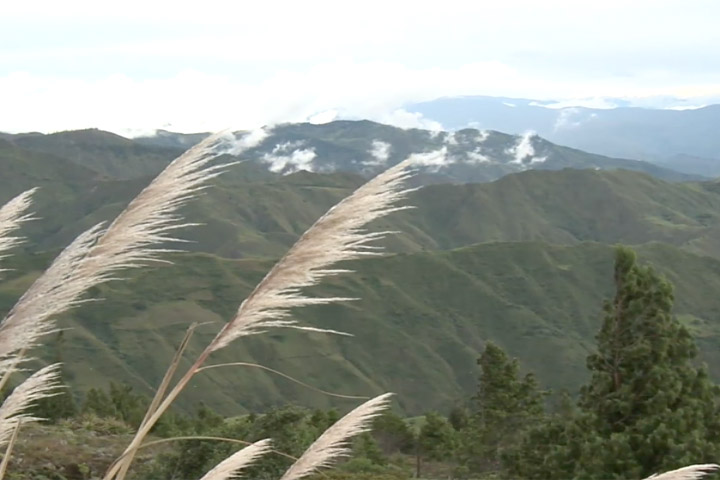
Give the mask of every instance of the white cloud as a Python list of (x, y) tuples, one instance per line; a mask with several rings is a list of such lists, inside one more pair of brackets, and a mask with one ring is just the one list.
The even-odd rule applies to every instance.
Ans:
[(271, 153), (265, 153), (260, 159), (269, 165), (268, 169), (273, 172), (288, 174), (303, 170), (313, 172), (312, 161), (317, 157), (314, 148), (300, 149), (292, 150), (302, 142), (289, 142), (276, 145)]
[(310, 116), (307, 121), (312, 124), (319, 125), (329, 123), (339, 118), (339, 114), (338, 110), (332, 109), (330, 110), (324, 111)]
[[(513, 156), (513, 159), (507, 163), (523, 166), (530, 164), (542, 163), (546, 161), (548, 157), (535, 157), (536, 153), (532, 141), (536, 135), (535, 132), (529, 131), (518, 137), (516, 144), (506, 150), (506, 153)], [(530, 159), (527, 163), (524, 160)]]
[(543, 163), (547, 160), (547, 156), (542, 156), (544, 157), (534, 157), (530, 159), (529, 165), (533, 165)]
[(572, 107), (568, 107), (560, 110), (553, 127), (555, 131), (562, 129), (575, 128), (580, 126), (583, 122), (578, 118), (582, 113), (579, 108)]
[(550, 109), (563, 109), (575, 107), (582, 107), (596, 109), (612, 109), (618, 106), (613, 99), (600, 97), (592, 97), (588, 98), (567, 98), (561, 101), (547, 102), (537, 103), (539, 102), (530, 102), (530, 105), (539, 106)]
[(230, 145), (230, 147), (227, 153), (234, 155), (239, 155), (245, 151), (260, 145), (269, 136), (272, 131), (272, 127), (261, 127), (244, 134), (239, 138), (237, 138), (231, 134), (232, 139)]
[[(215, 131), (228, 128), (249, 130), (268, 124), (305, 121), (326, 122), (336, 114), (344, 118), (364, 118), (405, 128), (443, 129), (439, 123), (403, 109), (404, 104), (447, 96), (473, 94), (515, 94), (542, 98), (564, 90), (570, 96), (580, 89), (605, 90), (627, 96), (632, 90), (602, 83), (574, 84), (539, 78), (528, 87), (527, 74), (497, 62), (483, 62), (444, 68), (412, 68), (398, 63), (341, 61), (275, 71), (268, 76), (243, 78), (228, 74), (215, 74), (188, 70), (171, 75), (146, 78), (125, 74), (86, 77), (18, 72), (0, 75), (0, 104), (4, 107), (0, 120), (0, 131), (12, 132), (35, 131), (47, 132), (95, 127), (123, 134), (130, 129), (143, 132), (161, 129), (183, 132)], [(712, 90), (708, 86), (702, 93), (707, 94)], [(714, 91), (720, 94), (720, 85)]]
[(61, 130), (95, 127), (111, 131), (166, 129), (185, 133), (227, 129), (252, 129), (269, 124), (306, 121), (314, 117), (315, 122), (328, 119), (316, 117), (318, 112), (342, 111), (345, 118), (365, 118), (406, 128), (443, 129), (439, 123), (423, 118), (421, 114), (408, 112), (400, 107), (409, 101), (430, 99), (447, 92), (461, 93), (471, 82), (470, 78), (505, 76), (505, 66), (495, 64), (463, 66), (459, 69), (433, 70), (411, 69), (398, 64), (341, 62), (317, 65), (307, 69), (282, 71), (256, 81), (248, 81), (231, 76), (187, 71), (169, 77), (140, 79), (125, 75), (111, 75), (93, 79), (17, 72), (0, 77), (0, 102), (3, 106), (3, 114), (0, 118), (0, 131), (14, 132), (31, 131), (51, 132)]
[[(435, 1), (414, 2), (411, 22), (407, 20), (407, 3), (368, 0), (349, 11), (343, 3), (321, 0), (244, 2), (213, 1), (172, 3), (126, 0), (119, 9), (88, 0), (4, 2), (0, 24), (0, 130), (13, 132), (33, 130), (48, 131), (92, 127), (115, 131), (166, 129), (185, 132), (256, 128), (267, 123), (304, 121), (325, 122), (336, 112), (344, 118), (366, 118), (404, 127), (442, 129), (438, 124), (403, 109), (405, 105), (444, 96), (483, 95), (545, 99), (621, 98), (672, 95), (684, 98), (720, 96), (719, 30), (715, 25), (720, 3), (703, 1), (703, 8), (689, 8), (686, 3), (654, 0), (588, 2), (511, 0), (490, 3), (447, 0), (440, 9)], [(647, 21), (648, 8), (653, 10), (653, 21)], [(583, 20), (592, 19), (593, 29)]]
[[(452, 151), (458, 151), (452, 147), (458, 147), (462, 142), (462, 152), (455, 154), (448, 154), (444, 165), (464, 162), (468, 164), (475, 165), (494, 162), (495, 161), (482, 152), (482, 143), (488, 138), (489, 134), (486, 130), (478, 130), (472, 138), (467, 138), (467, 136), (461, 136), (456, 132), (444, 132), (442, 141), (445, 146), (451, 148)], [(474, 148), (471, 146), (474, 144)]]
[(368, 151), (373, 158), (373, 160), (367, 161), (364, 163), (369, 166), (377, 166), (386, 165), (388, 160), (390, 156), (390, 152), (392, 147), (389, 143), (377, 140), (373, 140), (371, 149)]
[(495, 163), (492, 159), (482, 153), (479, 147), (474, 150), (466, 152), (467, 162), (472, 164)]
[(447, 147), (442, 147), (441, 149), (428, 152), (411, 154), (409, 158), (414, 165), (422, 167), (427, 167), (431, 171), (437, 171), (442, 167), (454, 163), (454, 160), (447, 156)]
[(377, 115), (375, 115), (373, 119), (381, 123), (388, 124), (407, 129), (414, 128), (435, 131), (440, 131), (444, 129), (439, 122), (425, 118), (421, 113), (413, 112), (409, 112), (402, 108), (398, 108), (388, 112), (381, 112)]
[(674, 110), (678, 111), (689, 110), (694, 110), (706, 107), (707, 105), (699, 104), (701, 105), (693, 105), (677, 106), (667, 107), (664, 109), (669, 110)]
[(458, 145), (458, 143), (455, 132), (447, 132), (444, 137), (442, 142), (446, 145), (450, 146), (454, 146)]

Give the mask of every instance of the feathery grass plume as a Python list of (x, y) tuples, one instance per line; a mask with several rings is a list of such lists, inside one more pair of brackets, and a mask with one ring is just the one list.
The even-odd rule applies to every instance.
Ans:
[[(0, 325), (0, 358), (6, 364), (14, 358), (18, 352), (36, 346), (38, 338), (55, 330), (54, 323), (47, 321), (51, 316), (64, 311), (80, 303), (80, 297), (88, 288), (97, 283), (95, 278), (79, 275), (79, 267), (101, 233), (98, 225), (81, 234), (55, 259), (51, 265), (31, 286), (22, 296)], [(7, 371), (3, 364), (0, 364), (0, 371)]]
[(348, 271), (330, 268), (334, 263), (379, 254), (369, 243), (382, 238), (391, 232), (367, 232), (363, 226), (374, 220), (395, 211), (410, 208), (406, 206), (396, 206), (397, 202), (406, 197), (410, 190), (402, 188), (403, 182), (412, 174), (407, 170), (413, 163), (412, 159), (408, 159), (387, 170), (357, 189), (354, 193), (333, 207), (310, 228), (303, 235), (273, 268), (240, 306), (235, 316), (218, 334), (209, 347), (210, 351), (219, 350), (241, 336), (257, 334), (274, 327), (289, 327), (317, 331), (324, 331), (298, 325), (296, 321), (290, 318), (290, 309), (310, 305), (325, 304), (352, 299), (338, 297), (314, 298), (303, 295), (302, 289), (319, 283), (325, 277)]
[(308, 229), (289, 251), (271, 270), (254, 290), (241, 304), (235, 317), (226, 324), (164, 398), (156, 410), (141, 426), (123, 454), (123, 458), (106, 472), (105, 479), (123, 480), (135, 452), (151, 429), (213, 352), (223, 348), (239, 337), (261, 333), (266, 329), (276, 327), (289, 327), (313, 331), (339, 333), (334, 331), (301, 326), (289, 318), (291, 308), (328, 303), (350, 299), (342, 298), (312, 298), (303, 296), (301, 290), (306, 287), (315, 285), (326, 276), (347, 272), (343, 270), (329, 268), (336, 262), (380, 254), (369, 242), (383, 238), (388, 232), (367, 232), (363, 227), (368, 223), (392, 212), (409, 208), (395, 205), (412, 190), (403, 188), (403, 183), (411, 174), (409, 170), (414, 164), (414, 158), (410, 157), (372, 179), (331, 209)]
[[(31, 197), (37, 189), (33, 188), (22, 193), (12, 199), (0, 208), (0, 259), (5, 258), (4, 252), (16, 246), (22, 241), (21, 237), (10, 236), (9, 234), (21, 226), (21, 224), (33, 218), (31, 214), (25, 214), (25, 212), (30, 206), (32, 202)], [(0, 272), (5, 271), (0, 267)]]
[(349, 442), (351, 438), (369, 430), (371, 421), (382, 413), (388, 406), (392, 393), (386, 393), (370, 400), (359, 406), (343, 417), (321, 435), (285, 473), (280, 480), (297, 480), (311, 474), (324, 467), (331, 465), (339, 457), (350, 454)]
[(210, 162), (223, 152), (219, 149), (228, 138), (222, 133), (209, 137), (170, 163), (128, 206), (105, 230), (98, 225), (84, 232), (64, 250), (46, 271), (21, 298), (0, 325), (0, 359), (7, 360), (17, 353), (34, 346), (39, 338), (55, 329), (52, 318), (82, 302), (81, 296), (91, 287), (113, 279), (112, 275), (123, 269), (139, 267), (152, 260), (158, 261), (157, 254), (169, 251), (154, 247), (159, 243), (178, 240), (168, 235), (171, 231), (187, 226), (175, 212), (198, 192), (227, 165), (209, 166)]
[(249, 466), (263, 455), (270, 451), (270, 439), (265, 439), (254, 443), (246, 447), (227, 458), (221, 462), (199, 480), (226, 480), (241, 477), (241, 471)]
[(697, 480), (720, 469), (720, 465), (714, 464), (697, 464), (659, 474), (654, 474), (644, 480)]
[(26, 414), (27, 410), (33, 406), (37, 400), (55, 395), (60, 387), (59, 380), (59, 370), (60, 364), (53, 364), (40, 369), (13, 390), (0, 407), (0, 446), (4, 446), (8, 441), (17, 427), (19, 422), (28, 423), (39, 419)]

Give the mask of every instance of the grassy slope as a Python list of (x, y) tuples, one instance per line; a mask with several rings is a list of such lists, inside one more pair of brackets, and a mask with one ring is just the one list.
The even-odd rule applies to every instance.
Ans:
[[(337, 279), (322, 288), (325, 293), (356, 296), (362, 300), (345, 305), (307, 309), (298, 316), (313, 325), (343, 329), (355, 335), (352, 339), (282, 330), (244, 340), (219, 353), (214, 361), (257, 361), (325, 389), (342, 393), (369, 394), (384, 390), (397, 391), (400, 405), (410, 414), (429, 408), (443, 408), (475, 387), (475, 359), (485, 340), (492, 339), (520, 358), (522, 366), (536, 371), (543, 383), (555, 388), (575, 388), (585, 379), (584, 359), (593, 344), (593, 337), (599, 325), (602, 300), (611, 294), (612, 248), (591, 242), (567, 247), (530, 242), (477, 245), (450, 251), (396, 255), (356, 264), (358, 274)], [(116, 282), (93, 293), (106, 300), (81, 307), (61, 324), (70, 327), (63, 352), (74, 385), (80, 390), (107, 382), (108, 378), (128, 381), (147, 393), (159, 380), (177, 342), (191, 321), (216, 321), (199, 332), (189, 353), (197, 353), (270, 266), (270, 262), (253, 260), (226, 260), (203, 254), (177, 255), (175, 264), (137, 272), (127, 282)], [(677, 311), (696, 333), (712, 374), (720, 379), (720, 326), (717, 320), (720, 302), (714, 294), (720, 287), (720, 261), (693, 255), (665, 245), (653, 244), (641, 248), (641, 258), (653, 260), (677, 285)], [(203, 399), (228, 415), (295, 400), (310, 406), (347, 405), (261, 371), (227, 367), (202, 373), (181, 401), (186, 407)], [(0, 308), (5, 308), (29, 281), (28, 273), (0, 285)]]
[(145, 145), (112, 133), (94, 129), (60, 132), (47, 135), (25, 135), (12, 138), (15, 144), (28, 150), (60, 156), (66, 158), (79, 165), (116, 179), (127, 179), (138, 178), (159, 173), (171, 160), (179, 155), (184, 149)]
[(410, 201), (419, 207), (412, 212), (400, 215), (398, 221), (403, 222), (432, 239), (429, 248), (452, 248), (478, 242), (543, 240), (558, 243), (575, 243), (580, 241), (619, 242), (634, 244), (650, 241), (660, 241), (686, 247), (694, 252), (718, 255), (720, 251), (711, 241), (698, 246), (692, 241), (705, 237), (720, 225), (720, 196), (693, 183), (668, 183), (643, 174), (627, 171), (610, 172), (566, 169), (558, 172), (532, 171), (507, 176), (493, 183), (458, 185), (435, 185), (424, 188)]
[[(559, 171), (531, 171), (510, 175), (488, 184), (434, 185), (425, 187), (411, 197), (410, 202), (418, 208), (393, 217), (378, 226), (403, 232), (388, 244), (393, 252), (454, 248), (478, 242), (541, 240), (569, 244), (585, 241), (640, 243), (651, 241), (663, 241), (701, 254), (720, 255), (720, 194), (699, 184), (665, 182), (643, 174), (625, 171), (566, 170)], [(360, 177), (349, 174), (320, 175), (303, 172), (283, 177), (269, 174), (256, 165), (247, 163), (235, 167), (203, 196), (189, 206), (185, 212), (188, 219), (205, 225), (187, 232), (186, 237), (194, 242), (189, 248), (233, 258), (280, 256), (313, 221), (362, 182)], [(64, 246), (81, 231), (97, 222), (113, 218), (136, 193), (149, 182), (149, 178), (120, 181), (110, 181), (80, 167), (66, 168), (65, 161), (42, 154), (34, 154), (20, 162), (6, 153), (19, 151), (0, 148), (0, 161), (23, 168), (12, 175), (21, 179), (10, 181), (0, 193), (0, 202), (34, 184), (42, 186), (35, 209), (44, 220), (30, 225), (27, 234), (39, 249)], [(56, 159), (57, 171), (41, 168)], [(62, 179), (57, 185), (50, 185), (51, 178)], [(63, 172), (75, 181), (64, 180)]]

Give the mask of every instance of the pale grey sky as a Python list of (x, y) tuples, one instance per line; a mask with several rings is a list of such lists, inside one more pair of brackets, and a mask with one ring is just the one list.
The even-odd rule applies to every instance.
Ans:
[(271, 122), (332, 119), (335, 114), (367, 118), (403, 126), (434, 125), (401, 109), (408, 102), (457, 95), (491, 95), (560, 100), (609, 96), (632, 98), (662, 95), (703, 98), (720, 96), (720, 2), (714, 0), (494, 1), (311, 1), (137, 1), (107, 2), (67, 1), (4, 2), (0, 15), (0, 131), (44, 131), (96, 127), (123, 133), (164, 128), (180, 131), (251, 128)]

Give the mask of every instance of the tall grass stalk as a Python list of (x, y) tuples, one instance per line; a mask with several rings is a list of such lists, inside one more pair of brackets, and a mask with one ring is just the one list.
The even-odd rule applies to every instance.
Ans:
[(646, 480), (697, 480), (720, 469), (720, 465), (714, 464), (697, 464), (670, 471), (660, 474), (655, 474), (645, 479)]
[[(83, 296), (89, 288), (111, 280), (121, 270), (142, 266), (168, 250), (155, 247), (161, 243), (177, 240), (168, 233), (190, 224), (182, 223), (176, 210), (203, 189), (208, 181), (219, 174), (221, 166), (209, 166), (223, 140), (221, 135), (213, 135), (173, 161), (150, 183), (106, 229), (97, 225), (82, 233), (64, 250), (19, 300), (0, 324), (0, 358), (8, 359), (36, 345), (39, 338), (55, 330), (54, 317), (83, 302)], [(8, 375), (12, 369), (2, 373)]]
[(303, 306), (324, 304), (353, 299), (341, 297), (309, 297), (302, 294), (302, 289), (316, 284), (326, 277), (348, 271), (331, 267), (338, 262), (380, 254), (370, 243), (383, 237), (390, 232), (367, 232), (364, 227), (370, 222), (392, 212), (408, 208), (396, 204), (411, 191), (403, 188), (403, 183), (411, 174), (409, 170), (413, 163), (410, 158), (387, 170), (360, 187), (351, 195), (332, 208), (308, 229), (288, 252), (272, 269), (241, 304), (235, 316), (226, 324), (164, 398), (155, 411), (140, 427), (134, 438), (123, 454), (123, 459), (111, 467), (104, 478), (119, 480), (124, 479), (135, 453), (154, 425), (201, 368), (211, 354), (243, 336), (258, 334), (272, 328), (287, 327), (313, 331), (339, 333), (333, 330), (325, 330), (300, 325), (290, 317), (290, 309)]
[[(208, 181), (218, 175), (226, 165), (212, 166), (211, 161), (224, 152), (228, 137), (224, 134), (216, 134), (209, 137), (170, 163), (128, 206), (107, 228), (97, 225), (82, 233), (64, 250), (22, 296), (0, 324), (0, 390), (7, 384), (8, 380), (30, 348), (35, 347), (41, 337), (56, 330), (54, 320), (56, 316), (84, 302), (83, 296), (89, 288), (113, 279), (119, 271), (144, 265), (168, 249), (156, 248), (161, 243), (177, 240), (170, 233), (189, 224), (183, 222), (176, 210), (206, 187)], [(51, 366), (38, 371), (16, 387), (0, 408), (0, 444), (5, 441), (21, 419), (26, 423), (35, 419), (24, 414), (34, 401), (52, 394), (56, 386), (57, 366)], [(13, 199), (0, 210), (0, 247), (3, 251), (18, 244), (19, 239), (8, 235), (22, 223), (32, 218), (23, 212), (29, 207), (32, 189)]]
[(322, 434), (285, 473), (280, 480), (298, 480), (315, 472), (321, 468), (330, 466), (337, 458), (350, 454), (349, 441), (352, 437), (369, 430), (372, 420), (383, 412), (388, 406), (391, 394), (387, 393), (370, 400), (356, 408), (339, 420)]
[(58, 379), (60, 364), (54, 364), (45, 367), (34, 373), (12, 391), (0, 407), (0, 447), (5, 446), (20, 422), (27, 423), (38, 419), (27, 414), (27, 410), (38, 400), (56, 394), (59, 387)]
[(262, 456), (271, 451), (270, 439), (264, 439), (250, 445), (237, 452), (221, 462), (199, 480), (225, 480), (233, 478), (239, 478), (241, 471), (249, 466)]
[[(6, 257), (6, 252), (21, 243), (22, 237), (12, 236), (10, 234), (19, 228), (23, 223), (33, 219), (32, 215), (25, 213), (32, 203), (32, 196), (37, 189), (33, 188), (24, 192), (12, 199), (0, 208), (0, 260)], [(5, 271), (0, 267), (0, 272)]]

